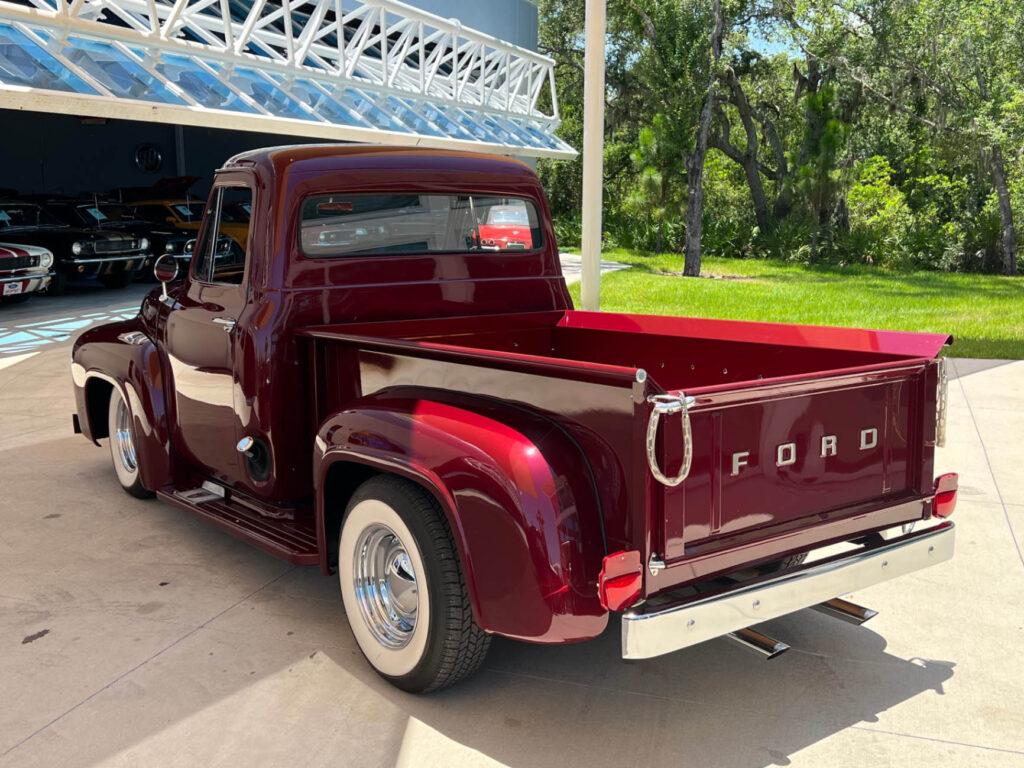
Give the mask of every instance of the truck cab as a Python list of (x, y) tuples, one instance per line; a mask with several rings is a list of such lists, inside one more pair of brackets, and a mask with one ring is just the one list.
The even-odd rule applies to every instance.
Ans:
[[(944, 383), (939, 353), (946, 336), (577, 312), (566, 289), (545, 197), (533, 170), (515, 160), (472, 153), (362, 145), (278, 147), (235, 156), (217, 173), (186, 275), (165, 264), (164, 285), (146, 296), (137, 318), (88, 330), (75, 343), (72, 364), (79, 430), (92, 441), (108, 438), (114, 469), (125, 490), (139, 497), (155, 496), (279, 557), (335, 575), (357, 642), (376, 671), (403, 689), (426, 692), (450, 684), (479, 667), (492, 634), (541, 643), (579, 642), (604, 632), (612, 612), (622, 613), (623, 656), (650, 657), (728, 633), (754, 645), (752, 624), (811, 605), (848, 618), (858, 611), (835, 598), (853, 589), (951, 557), (956, 477), (932, 477), (934, 446), (941, 439)], [(836, 560), (805, 561), (808, 553), (844, 541), (856, 550)], [(515, 212), (515, 238), (494, 245), (509, 212)], [(762, 610), (739, 610), (753, 593)]]

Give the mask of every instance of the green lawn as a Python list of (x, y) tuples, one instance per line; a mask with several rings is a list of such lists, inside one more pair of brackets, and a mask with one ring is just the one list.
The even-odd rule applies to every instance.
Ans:
[[(804, 266), (757, 260), (706, 258), (703, 264), (703, 275), (700, 279), (682, 278), (683, 256), (674, 255), (651, 256), (620, 250), (604, 252), (604, 259), (631, 264), (632, 268), (602, 276), (601, 309), (611, 311), (950, 333), (956, 338), (949, 354), (958, 357), (1024, 359), (1024, 277), (1009, 277), (928, 272), (896, 273), (869, 267)], [(579, 283), (569, 289), (579, 307)]]

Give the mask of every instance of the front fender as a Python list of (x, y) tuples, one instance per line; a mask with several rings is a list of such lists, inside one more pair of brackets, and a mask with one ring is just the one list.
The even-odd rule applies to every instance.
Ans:
[(83, 434), (95, 443), (98, 437), (106, 436), (106, 409), (90, 401), (89, 390), (100, 381), (117, 388), (125, 398), (131, 412), (138, 449), (140, 474), (144, 488), (158, 490), (169, 482), (171, 474), (171, 457), (162, 366), (157, 348), (144, 333), (138, 319), (99, 325), (81, 334), (75, 342), (72, 354), (72, 372), (77, 410)]
[[(596, 583), (605, 549), (601, 512), (590, 467), (575, 441), (552, 421), (527, 409), (453, 394), (443, 403), (444, 393), (430, 392), (430, 399), (395, 392), (368, 397), (324, 422), (317, 439), (319, 465), (317, 497), (322, 502), (328, 471), (336, 462), (351, 462), (406, 476), (431, 491), (448, 517), (477, 623), (488, 632), (535, 642), (553, 643), (587, 639), (603, 632), (608, 616), (598, 600)], [(318, 525), (322, 537), (326, 527), (321, 503)]]

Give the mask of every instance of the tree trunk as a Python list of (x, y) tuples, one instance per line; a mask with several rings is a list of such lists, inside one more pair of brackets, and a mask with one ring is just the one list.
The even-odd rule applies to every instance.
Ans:
[(779, 181), (779, 191), (773, 206), (773, 218), (775, 222), (780, 222), (787, 218), (792, 210), (794, 197), (792, 184), (788, 177)]
[(717, 67), (721, 54), (724, 20), (720, 0), (714, 0), (714, 23), (710, 38), (712, 58), (705, 102), (700, 114), (694, 151), (684, 158), (686, 167), (688, 187), (684, 272), (685, 276), (700, 276), (702, 251), (701, 250), (703, 203), (704, 198), (703, 183), (704, 164), (707, 151), (715, 101), (715, 84), (718, 76)]
[(789, 171), (787, 158), (781, 141), (773, 122), (763, 114), (761, 118), (762, 132), (772, 150), (775, 162), (778, 187), (778, 192), (773, 205), (772, 219), (774, 224), (783, 221), (792, 211), (794, 194), (793, 180)]
[(688, 155), (686, 161), (688, 188), (684, 272), (685, 276), (700, 276), (702, 253), (701, 249), (703, 204), (704, 197), (703, 184), (703, 174), (706, 146), (704, 151), (697, 151)]
[(663, 210), (659, 218), (658, 230), (655, 247), (655, 254), (659, 255), (663, 252), (664, 236), (664, 223), (665, 215)]
[(737, 109), (745, 132), (746, 144), (744, 152), (737, 158), (745, 172), (752, 199), (757, 225), (761, 232), (768, 232), (772, 225), (769, 214), (767, 201), (761, 176), (758, 153), (759, 147), (759, 140), (751, 106), (735, 72), (731, 67), (726, 67), (724, 76), (732, 95), (730, 101)]
[(993, 177), (997, 193), (998, 205), (1002, 228), (1002, 239), (1004, 274), (1010, 276), (1017, 276), (1016, 259), (1016, 239), (1012, 208), (1005, 170), (1001, 146), (995, 143), (992, 147), (992, 157)]
[(772, 222), (769, 214), (767, 201), (756, 156), (745, 152), (743, 165), (752, 197), (756, 222), (759, 229), (762, 233), (769, 233), (772, 228)]

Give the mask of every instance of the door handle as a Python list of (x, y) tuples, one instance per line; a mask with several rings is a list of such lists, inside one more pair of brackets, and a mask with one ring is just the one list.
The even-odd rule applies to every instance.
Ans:
[(234, 328), (237, 321), (235, 318), (227, 317), (214, 317), (211, 322), (221, 325), (226, 333), (230, 333)]

